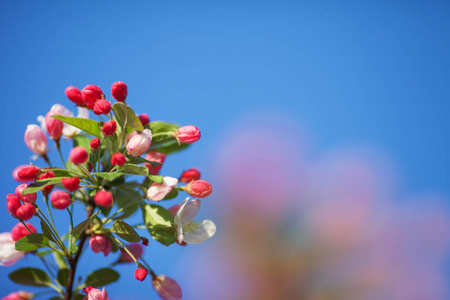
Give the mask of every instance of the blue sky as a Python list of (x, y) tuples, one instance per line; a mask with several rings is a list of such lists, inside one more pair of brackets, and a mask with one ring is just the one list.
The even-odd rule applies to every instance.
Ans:
[[(367, 145), (380, 150), (394, 162), (402, 179), (401, 193), (437, 193), (450, 197), (450, 158), (449, 154), (450, 114), (450, 20), (450, 3), (442, 1), (379, 1), (375, 2), (321, 1), (145, 1), (45, 2), (1, 1), (0, 6), (0, 78), (2, 94), (1, 126), (2, 194), (12, 193), (16, 185), (9, 174), (17, 165), (28, 162), (31, 154), (22, 141), (26, 125), (36, 122), (37, 115), (44, 115), (55, 102), (71, 106), (63, 91), (69, 84), (81, 88), (88, 84), (97, 84), (109, 94), (111, 84), (117, 80), (127, 82), (129, 89), (129, 103), (137, 113), (148, 113), (152, 120), (174, 121), (180, 124), (194, 124), (202, 130), (202, 140), (188, 151), (175, 156), (165, 170), (175, 177), (180, 170), (195, 166), (203, 167), (207, 176), (212, 173), (206, 162), (209, 152), (233, 122), (254, 111), (276, 111), (297, 122), (310, 138), (312, 151), (317, 152), (345, 145)], [(15, 224), (5, 209), (0, 215), (5, 218), (0, 231), (7, 231)], [(0, 269), (1, 279), (15, 268)], [(7, 284), (2, 292), (15, 290), (17, 286)], [(121, 283), (136, 285), (133, 279)], [(168, 255), (179, 255), (176, 248)], [(177, 268), (169, 263), (169, 271)], [(118, 284), (112, 291), (121, 290)]]

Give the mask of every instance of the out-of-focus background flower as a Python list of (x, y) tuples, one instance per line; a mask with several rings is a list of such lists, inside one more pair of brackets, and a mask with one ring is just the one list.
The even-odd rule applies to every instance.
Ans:
[[(37, 124), (37, 116), (46, 114), (53, 104), (60, 103), (74, 109), (63, 93), (67, 86), (99, 85), (111, 100), (110, 85), (117, 80), (127, 82), (129, 90), (127, 101), (137, 113), (147, 113), (151, 120), (163, 120), (196, 125), (202, 130), (202, 139), (188, 150), (169, 156), (162, 170), (162, 174), (177, 177), (186, 169), (196, 166), (214, 187), (213, 194), (203, 201), (199, 217), (217, 221), (218, 229), (215, 237), (200, 245), (164, 247), (152, 241), (145, 251), (145, 257), (157, 272), (175, 278), (182, 287), (186, 299), (348, 299), (409, 299), (449, 299), (450, 193), (450, 84), (450, 4), (446, 2), (388, 1), (374, 3), (282, 1), (206, 1), (136, 2), (104, 1), (73, 3), (2, 1), (0, 5), (0, 72), (2, 102), (1, 195), (12, 193), (18, 184), (10, 177), (14, 167), (29, 162), (32, 155), (22, 140), (27, 124)], [(112, 299), (159, 299), (148, 280), (141, 283), (133, 279), (134, 266), (117, 266), (122, 280), (106, 288)], [(1, 296), (22, 288), (8, 281), (7, 274), (20, 267), (40, 264), (33, 257), (27, 257), (13, 266), (0, 268)], [(85, 273), (113, 262), (118, 257), (111, 255), (101, 262), (102, 255), (85, 251), (79, 271)], [(0, 232), (8, 231), (16, 224), (3, 206)], [(65, 214), (56, 217), (63, 231)], [(180, 196), (166, 206), (181, 202), (184, 197)], [(70, 142), (65, 142), (62, 149), (70, 150)]]

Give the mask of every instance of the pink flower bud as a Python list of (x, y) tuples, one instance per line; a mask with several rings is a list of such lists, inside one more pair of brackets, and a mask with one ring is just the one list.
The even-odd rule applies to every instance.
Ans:
[(78, 88), (71, 86), (70, 86), (65, 89), (65, 93), (68, 98), (77, 105), (84, 106), (84, 101), (82, 97), (81, 92)]
[(19, 199), (24, 202), (29, 203), (35, 203), (37, 197), (37, 193), (23, 194), (22, 193), (28, 186), (28, 184), (22, 184), (18, 186), (17, 185), (15, 192)]
[[(132, 243), (127, 246), (127, 249), (132, 253), (135, 258), (139, 258), (142, 256), (143, 252), (143, 247), (138, 243)], [(131, 256), (126, 251), (121, 249), (121, 255), (118, 261), (118, 262), (123, 263), (130, 263), (135, 261), (131, 258)]]
[(117, 101), (124, 102), (127, 96), (127, 85), (124, 83), (120, 81), (117, 81), (113, 83), (111, 91), (113, 96)]
[(102, 128), (102, 131), (105, 136), (109, 136), (115, 133), (116, 129), (117, 129), (117, 125), (115, 121), (113, 120), (112, 120), (105, 123), (104, 124)]
[(33, 298), (34, 296), (34, 294), (29, 293), (25, 291), (19, 291), (11, 293), (5, 297), (2, 298), (2, 300), (28, 300)]
[(148, 272), (144, 267), (140, 267), (136, 269), (134, 274), (136, 279), (142, 282), (143, 281), (144, 281), (147, 276)]
[(155, 276), (152, 280), (153, 286), (160, 297), (164, 300), (178, 300), (182, 298), (182, 292), (180, 287), (177, 282), (173, 279), (164, 275), (158, 275), (160, 276)]
[(179, 181), (182, 182), (189, 182), (193, 180), (199, 180), (200, 178), (200, 172), (198, 169), (192, 168), (190, 170), (184, 171), (180, 177)]
[[(14, 226), (11, 232), (12, 238), (15, 242), (19, 240), (29, 234), (31, 234), (30, 233), (26, 227), (21, 223), (18, 223), (18, 224)], [(34, 233), (38, 232), (37, 231), (35, 227), (31, 224), (30, 223), (26, 223), (26, 226)]]
[(190, 195), (196, 198), (202, 198), (206, 197), (210, 195), (212, 191), (212, 186), (207, 181), (203, 180), (194, 180), (185, 186), (185, 191)]
[(108, 295), (104, 287), (103, 290), (96, 289), (91, 286), (90, 286), (82, 289), (82, 292), (88, 294), (88, 298), (84, 298), (84, 300), (109, 300)]
[(104, 207), (111, 207), (113, 204), (113, 196), (111, 192), (101, 190), (99, 191), (98, 191), (94, 197), (94, 201), (96, 204), (96, 205)]
[(32, 124), (27, 126), (27, 128), (25, 132), (24, 139), (27, 146), (32, 152), (36, 154), (43, 155), (47, 153), (47, 148), (48, 140), (45, 134), (40, 127), (34, 124)]
[(62, 177), (61, 182), (66, 189), (70, 192), (74, 192), (79, 189), (79, 185), (80, 181), (78, 177), (72, 177), (70, 178), (63, 178)]
[(175, 138), (180, 142), (185, 143), (193, 143), (200, 139), (201, 135), (201, 133), (198, 128), (192, 125), (187, 125), (189, 126), (184, 126), (178, 129), (174, 134)]
[(126, 163), (126, 159), (124, 155), (121, 153), (114, 153), (111, 158), (111, 164), (114, 165), (121, 166), (125, 164)]
[(93, 152), (97, 151), (100, 147), (101, 146), (101, 142), (99, 138), (95, 137), (97, 138), (93, 138), (90, 143), (90, 150)]
[[(39, 180), (45, 179), (52, 178), (56, 177), (55, 173), (52, 171), (47, 171), (47, 172), (42, 174), (39, 176)], [(44, 194), (42, 195), (48, 196), (52, 190), (54, 186), (55, 185), (47, 185), (49, 186), (46, 186), (40, 191)]]
[(136, 157), (140, 156), (146, 152), (149, 148), (151, 144), (152, 140), (152, 134), (151, 130), (147, 129), (143, 129), (145, 130), (140, 134), (133, 136), (128, 142), (126, 147), (129, 154)]
[(5, 297), (2, 297), (2, 300), (28, 300), (34, 298), (34, 294), (24, 291), (19, 291), (11, 293)]
[(81, 91), (82, 98), (84, 102), (89, 108), (89, 104), (93, 106), (96, 101), (100, 99), (104, 99), (104, 94), (101, 89), (97, 86), (91, 84), (84, 87)]
[(76, 146), (70, 151), (69, 156), (70, 161), (74, 164), (76, 164), (76, 165), (85, 163), (88, 160), (89, 156), (89, 155), (86, 149), (81, 146)]
[(34, 166), (29, 166), (23, 168), (17, 173), (18, 177), (24, 181), (33, 181), (37, 176), (40, 171), (40, 169)]
[(9, 212), (13, 217), (17, 217), (16, 214), (17, 209), (22, 205), (20, 202), (19, 198), (14, 194), (9, 194), (6, 196), (7, 200), (7, 208)]
[(93, 169), (93, 165), (89, 162), (88, 161), (87, 168), (88, 166), (88, 171), (91, 172), (92, 172)]
[(150, 123), (149, 116), (147, 114), (143, 113), (144, 114), (139, 115), (139, 118), (143, 126), (148, 125), (146, 124)]
[(103, 99), (99, 99), (95, 104), (93, 110), (94, 114), (98, 115), (105, 114), (105, 115), (109, 114), (111, 109), (111, 105), (109, 101)]
[(63, 129), (64, 127), (64, 123), (60, 120), (50, 117), (53, 115), (61, 115), (61, 112), (58, 110), (50, 110), (47, 114), (45, 118), (45, 125), (46, 129), (50, 136), (52, 138), (57, 141), (61, 138)]
[(31, 180), (27, 180), (21, 179), (18, 175), (18, 173), (24, 168), (30, 167), (30, 165), (21, 165), (17, 167), (13, 170), (12, 175), (15, 180), (21, 182), (27, 182)]
[[(26, 252), (22, 251), (17, 251), (15, 248), (15, 242), (12, 238), (12, 236), (11, 232), (2, 232), (4, 233), (0, 233), (0, 266), (10, 266), (14, 264), (19, 261), (19, 260), (25, 256)], [(13, 299), (15, 298), (10, 298)]]
[(151, 151), (146, 154), (145, 159), (152, 162), (157, 162), (162, 164), (154, 167), (149, 163), (145, 163), (145, 165), (148, 169), (150, 174), (153, 175), (157, 175), (160, 171), (165, 160), (166, 156), (166, 154), (156, 151)]
[(178, 181), (176, 178), (170, 177), (164, 177), (163, 179), (163, 183), (161, 184), (157, 183), (153, 183), (149, 188), (147, 191), (147, 197), (149, 200), (158, 201), (162, 200), (172, 191), (173, 187), (177, 185)]
[(103, 235), (95, 235), (90, 238), (90, 239), (89, 243), (90, 247), (94, 253), (104, 252), (104, 256), (106, 256), (110, 253), (111, 249), (111, 243), (107, 237)]
[(57, 190), (59, 191), (54, 191), (50, 196), (50, 200), (54, 207), (61, 210), (66, 209), (71, 203), (70, 195), (67, 193), (63, 191)]
[(36, 208), (32, 205), (34, 204), (26, 203), (25, 204), (19, 207), (16, 211), (16, 215), (19, 219), (26, 220), (24, 221), (31, 219), (34, 215), (36, 212)]

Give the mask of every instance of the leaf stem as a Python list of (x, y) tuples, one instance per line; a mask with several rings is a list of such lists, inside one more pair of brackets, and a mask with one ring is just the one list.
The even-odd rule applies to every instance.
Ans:
[(113, 218), (121, 212), (131, 206), (135, 204), (144, 199), (145, 198), (141, 197), (137, 199), (130, 202), (121, 208), (115, 213), (109, 217), (104, 221), (104, 224), (109, 223), (112, 219)]

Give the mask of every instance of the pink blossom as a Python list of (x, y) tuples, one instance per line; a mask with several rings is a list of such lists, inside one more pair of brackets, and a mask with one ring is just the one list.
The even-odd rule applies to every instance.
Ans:
[(153, 183), (149, 188), (147, 192), (147, 199), (155, 201), (159, 201), (163, 199), (172, 191), (173, 187), (177, 185), (178, 181), (178, 179), (171, 177), (167, 177), (167, 176), (163, 178), (163, 183), (161, 184), (157, 183)]
[(103, 252), (105, 257), (106, 256), (110, 253), (111, 249), (111, 243), (107, 237), (103, 235), (94, 235), (94, 236), (90, 238), (89, 244), (92, 251), (95, 253)]
[(146, 152), (149, 148), (151, 144), (152, 140), (152, 133), (150, 129), (144, 129), (144, 131), (140, 134), (133, 136), (128, 142), (126, 147), (129, 154), (136, 157), (140, 156)]
[(153, 286), (160, 297), (164, 300), (178, 300), (182, 298), (182, 292), (180, 287), (177, 282), (173, 279), (164, 275), (158, 275), (160, 276), (155, 276), (152, 281), (153, 282)]
[(93, 287), (90, 286), (88, 287), (83, 288), (82, 292), (88, 294), (87, 300), (107, 300), (109, 299), (105, 288), (104, 286), (103, 290), (93, 288)]
[(5, 297), (2, 297), (2, 300), (25, 300), (32, 299), (34, 296), (34, 294), (24, 291), (19, 291), (11, 293)]
[[(3, 232), (5, 233), (0, 233), (0, 265), (3, 266), (9, 266), (14, 264), (22, 258), (26, 253), (26, 252), (21, 251), (17, 251), (15, 248), (15, 242), (12, 237), (12, 234), (9, 232)], [(15, 299), (13, 298), (5, 298), (8, 299)]]
[(43, 155), (47, 153), (47, 150), (48, 140), (45, 134), (39, 126), (34, 124), (32, 124), (27, 126), (27, 128), (25, 132), (24, 139), (27, 146), (32, 152), (36, 154)]

